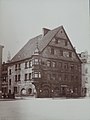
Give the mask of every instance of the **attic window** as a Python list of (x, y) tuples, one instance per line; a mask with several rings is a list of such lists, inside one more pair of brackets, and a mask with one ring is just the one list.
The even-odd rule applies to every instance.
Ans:
[(62, 31), (61, 32), (62, 34)]
[(55, 39), (55, 44), (58, 44), (58, 39)]
[(51, 48), (51, 54), (54, 55), (54, 48)]
[(66, 40), (65, 42), (65, 46), (67, 46), (68, 42)]
[(69, 52), (69, 56), (71, 59), (72, 55), (72, 52)]

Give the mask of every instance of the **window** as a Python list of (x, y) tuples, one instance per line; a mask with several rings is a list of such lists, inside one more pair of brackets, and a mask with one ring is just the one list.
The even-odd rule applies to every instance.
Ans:
[(63, 63), (59, 62), (58, 67), (61, 68), (62, 68), (62, 64)]
[(51, 74), (48, 73), (47, 75), (47, 79), (50, 80), (51, 78)]
[(68, 68), (68, 64), (66, 62), (64, 65), (64, 69), (67, 70)]
[(11, 75), (11, 69), (9, 69), (9, 75)]
[(17, 94), (17, 87), (14, 87), (14, 93)]
[(54, 55), (54, 48), (51, 48), (51, 54)]
[(9, 85), (11, 85), (11, 79), (9, 79)]
[(54, 67), (55, 69), (56, 65), (56, 62), (53, 61), (52, 63), (52, 67)]
[(71, 79), (71, 81), (74, 81), (74, 76), (72, 74)]
[(20, 77), (21, 77), (19, 73), (18, 77), (18, 81), (20, 81)]
[(60, 50), (60, 56), (63, 56), (63, 50)]
[(27, 62), (25, 62), (25, 69), (27, 69)]
[(11, 89), (9, 89), (9, 94), (11, 94)]
[(68, 77), (66, 74), (64, 77), (64, 81), (67, 81)]
[(65, 42), (65, 46), (67, 46), (68, 42), (66, 40)]
[(56, 74), (52, 74), (52, 79), (55, 80), (56, 80)]
[(21, 64), (19, 62), (18, 67), (19, 71), (21, 68)]
[(35, 72), (34, 75), (35, 78), (38, 78), (38, 72)]
[(41, 72), (39, 72), (39, 78), (41, 78)]
[(74, 69), (74, 65), (71, 65), (70, 68), (72, 72)]
[(47, 67), (51, 67), (51, 61), (47, 61)]
[(29, 69), (32, 65), (32, 63), (30, 59), (29, 64)]
[(88, 73), (88, 69), (86, 67), (85, 71), (86, 75)]
[(29, 73), (29, 81), (31, 78), (31, 73)]
[(58, 44), (58, 39), (55, 39), (55, 44)]
[(60, 74), (58, 76), (60, 82), (62, 80), (62, 76)]
[(27, 81), (27, 74), (25, 74), (25, 81)]
[(15, 71), (17, 71), (17, 63), (15, 66)]
[(15, 75), (15, 82), (17, 82), (17, 75)]
[(37, 59), (35, 59), (34, 62), (37, 66), (39, 64), (39, 60)]
[(72, 52), (69, 52), (69, 56), (71, 59), (72, 55)]

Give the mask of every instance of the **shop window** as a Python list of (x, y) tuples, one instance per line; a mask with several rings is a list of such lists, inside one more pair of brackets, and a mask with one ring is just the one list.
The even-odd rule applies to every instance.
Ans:
[(29, 95), (30, 94), (32, 93), (32, 89), (30, 87), (28, 90)]
[(14, 93), (17, 94), (17, 87), (14, 87)]

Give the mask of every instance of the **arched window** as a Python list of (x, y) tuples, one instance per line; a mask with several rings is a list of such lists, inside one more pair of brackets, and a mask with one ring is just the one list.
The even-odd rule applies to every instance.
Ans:
[(30, 87), (28, 90), (29, 95), (30, 94), (32, 93), (32, 89)]

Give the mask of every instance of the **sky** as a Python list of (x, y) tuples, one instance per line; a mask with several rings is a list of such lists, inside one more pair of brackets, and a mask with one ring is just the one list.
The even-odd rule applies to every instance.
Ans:
[(71, 42), (76, 49), (77, 53), (78, 52), (88, 51), (90, 55), (90, 34), (89, 15), (89, 0), (0, 0), (0, 45), (2, 45), (4, 46), (3, 53), (3, 61), (7, 61), (7, 57), (9, 53), (11, 54), (11, 58), (26, 44), (28, 40), (36, 36), (43, 33), (42, 28), (46, 28), (53, 29), (62, 25), (66, 31), (67, 34), (71, 41)]

